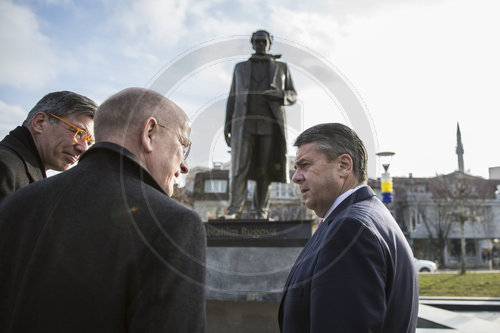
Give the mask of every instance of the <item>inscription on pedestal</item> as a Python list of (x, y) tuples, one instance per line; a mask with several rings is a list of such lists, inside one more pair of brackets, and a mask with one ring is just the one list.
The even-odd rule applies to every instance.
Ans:
[(301, 221), (281, 221), (251, 220), (210, 220), (205, 224), (207, 239), (207, 246), (214, 246), (241, 247), (247, 246), (266, 247), (289, 247), (304, 246), (311, 236), (311, 220)]

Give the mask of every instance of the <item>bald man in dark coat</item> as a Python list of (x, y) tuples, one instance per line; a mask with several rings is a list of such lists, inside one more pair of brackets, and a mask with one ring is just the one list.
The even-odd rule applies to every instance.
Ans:
[(114, 95), (100, 106), (95, 117), (96, 144), (83, 155), (78, 165), (65, 172), (27, 186), (6, 197), (0, 205), (0, 332), (155, 332), (205, 332), (205, 231), (199, 216), (171, 199), (175, 179), (182, 173), (188, 172), (184, 154), (189, 144), (189, 120), (182, 110), (169, 100), (150, 90), (131, 88)]

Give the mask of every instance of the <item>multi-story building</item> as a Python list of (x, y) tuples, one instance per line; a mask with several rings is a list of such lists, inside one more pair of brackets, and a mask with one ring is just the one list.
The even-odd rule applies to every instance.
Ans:
[[(457, 171), (450, 174), (430, 178), (398, 177), (393, 178), (394, 196), (394, 201), (386, 205), (400, 225), (411, 245), (415, 256), (421, 258), (435, 260), (447, 266), (454, 266), (460, 264), (462, 230), (461, 225), (463, 221), (463, 230), (466, 242), (466, 261), (468, 266), (476, 266), (487, 265), (486, 254), (498, 256), (500, 248), (500, 179), (486, 179), (469, 175), (462, 172)], [(370, 180), (369, 183), (380, 196), (380, 180)]]

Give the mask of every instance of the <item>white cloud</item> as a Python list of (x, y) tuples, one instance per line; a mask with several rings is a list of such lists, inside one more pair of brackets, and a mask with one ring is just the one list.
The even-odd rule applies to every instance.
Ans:
[(474, 2), (464, 1), (446, 1), (418, 6), (396, 7), (369, 17), (358, 17), (351, 20), (346, 29), (349, 33), (338, 40), (331, 56), (335, 63), (359, 90), (373, 116), (379, 137), (380, 149), (397, 151), (391, 167), (395, 173), (402, 175), (419, 170), (419, 175), (432, 176), (435, 172), (444, 173), (456, 170), (455, 140), (456, 122), (460, 121), (466, 153), (466, 169), (470, 168), (472, 173), (487, 176), (487, 166), (497, 165), (500, 161), (500, 156), (491, 153), (485, 143), (495, 141), (496, 121), (492, 121), (500, 108), (495, 92), (500, 91), (500, 62), (500, 46), (495, 42), (500, 23), (496, 17), (500, 4), (493, 1), (485, 0)]
[(40, 3), (44, 5), (67, 5), (71, 4), (72, 0), (35, 0), (34, 2)]
[(340, 27), (334, 15), (327, 13), (300, 11), (296, 11), (281, 7), (273, 7), (271, 17), (271, 27), (269, 28), (271, 33), (308, 47), (316, 52), (323, 53), (335, 47), (336, 41), (339, 34)]
[(189, 0), (170, 1), (154, 0), (134, 0), (129, 4), (120, 8), (119, 12), (115, 16), (115, 20), (124, 28), (127, 35), (133, 39), (137, 39), (136, 45), (148, 45), (155, 44), (168, 46), (177, 43), (179, 39), (186, 35), (188, 31), (185, 21), (186, 15), (189, 5)]
[(37, 0), (35, 1), (43, 4), (54, 5), (67, 5), (71, 4), (71, 0)]
[(57, 55), (53, 50), (49, 39), (40, 32), (36, 16), (27, 8), (13, 3), (9, 0), (0, 1), (0, 45), (2, 45), (2, 52), (0, 52), (0, 85), (6, 85), (32, 89), (36, 89), (41, 87), (54, 78), (57, 74), (58, 62)]
[(7, 135), (9, 131), (22, 124), (27, 115), (27, 111), (22, 108), (18, 106), (6, 104), (6, 103), (0, 100), (0, 141), (6, 135)]

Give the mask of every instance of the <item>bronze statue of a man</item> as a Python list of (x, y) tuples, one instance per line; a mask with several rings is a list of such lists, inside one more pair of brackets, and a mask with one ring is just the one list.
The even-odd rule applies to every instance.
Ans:
[(231, 147), (230, 204), (225, 218), (239, 218), (244, 204), (247, 180), (255, 180), (256, 184), (253, 199), (253, 217), (259, 219), (268, 219), (268, 211), (269, 191), (271, 182), (287, 182), (288, 178), (286, 150), (286, 135), (284, 105), (294, 104), (296, 100), (296, 95), (290, 73), (286, 63), (275, 60), (281, 56), (268, 54), (273, 39), (269, 32), (263, 30), (259, 30), (252, 34), (251, 40), (255, 53), (246, 61), (239, 63), (235, 66), (231, 88), (227, 104), (225, 126), (225, 141)]

